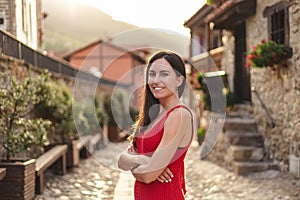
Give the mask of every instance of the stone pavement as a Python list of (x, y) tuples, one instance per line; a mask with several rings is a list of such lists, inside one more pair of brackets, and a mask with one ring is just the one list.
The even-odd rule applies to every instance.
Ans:
[(114, 196), (113, 200), (133, 200), (134, 198), (133, 190), (134, 184), (134, 179), (131, 174), (125, 172), (121, 172), (120, 175), (120, 176), (115, 189), (114, 192)]
[[(247, 177), (239, 176), (225, 169), (207, 161), (199, 159), (200, 149), (195, 139), (186, 157), (186, 175), (187, 189), (186, 200), (271, 200), (279, 200), (283, 199), (290, 200), (300, 200), (300, 180), (287, 173), (279, 173), (275, 171), (270, 171), (263, 173), (257, 173)], [(109, 165), (100, 163), (92, 157), (81, 161), (79, 167), (73, 169), (63, 176), (53, 176), (51, 172), (47, 172), (45, 177), (46, 185), (43, 195), (36, 195), (36, 200), (45, 199), (83, 199), (126, 200), (133, 199), (132, 195), (133, 189), (133, 180), (129, 173), (122, 172), (112, 167), (106, 167)], [(110, 159), (112, 152), (107, 152), (111, 150), (109, 146), (106, 150), (100, 150), (102, 154), (108, 154)]]

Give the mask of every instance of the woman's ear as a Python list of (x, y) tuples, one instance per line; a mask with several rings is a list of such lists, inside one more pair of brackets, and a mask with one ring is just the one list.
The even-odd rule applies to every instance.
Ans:
[(181, 86), (184, 80), (184, 76), (179, 76), (178, 75), (177, 80), (176, 86), (179, 87)]

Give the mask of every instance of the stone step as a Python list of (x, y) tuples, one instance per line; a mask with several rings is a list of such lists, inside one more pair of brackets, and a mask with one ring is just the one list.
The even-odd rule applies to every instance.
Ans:
[(232, 164), (232, 168), (235, 173), (239, 175), (244, 175), (255, 172), (260, 172), (268, 170), (279, 170), (279, 166), (273, 162), (266, 162), (268, 161), (262, 162), (244, 162), (234, 161)]
[(244, 146), (231, 145), (228, 150), (228, 156), (234, 161), (261, 161), (263, 158), (263, 149), (262, 147), (258, 147)]
[(226, 131), (225, 133), (225, 137), (231, 145), (251, 146), (258, 147), (263, 147), (264, 141), (263, 137), (258, 133), (257, 132), (239, 131), (232, 130), (230, 131)]
[(224, 129), (224, 131), (234, 130), (236, 131), (240, 130), (238, 131), (256, 132), (257, 130), (257, 126), (255, 120), (250, 118), (246, 118), (232, 117), (228, 117), (230, 118), (226, 118), (223, 129)]

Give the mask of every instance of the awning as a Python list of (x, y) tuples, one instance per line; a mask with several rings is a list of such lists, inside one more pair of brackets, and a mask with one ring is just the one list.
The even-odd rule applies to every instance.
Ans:
[(242, 22), (247, 18), (252, 15), (255, 14), (256, 10), (256, 0), (227, 0), (222, 4), (218, 7), (204, 19), (205, 23), (208, 23), (213, 22), (214, 24), (214, 29), (220, 29), (225, 28), (229, 29), (234, 27)]

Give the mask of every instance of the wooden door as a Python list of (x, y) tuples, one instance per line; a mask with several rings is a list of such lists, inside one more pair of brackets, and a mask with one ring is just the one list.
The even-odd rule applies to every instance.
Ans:
[(243, 103), (250, 104), (251, 102), (250, 78), (250, 73), (249, 68), (245, 67), (247, 49), (246, 48), (246, 31), (245, 22), (243, 22), (235, 27), (234, 29), (235, 43), (235, 59), (234, 80), (234, 99), (235, 103)]

